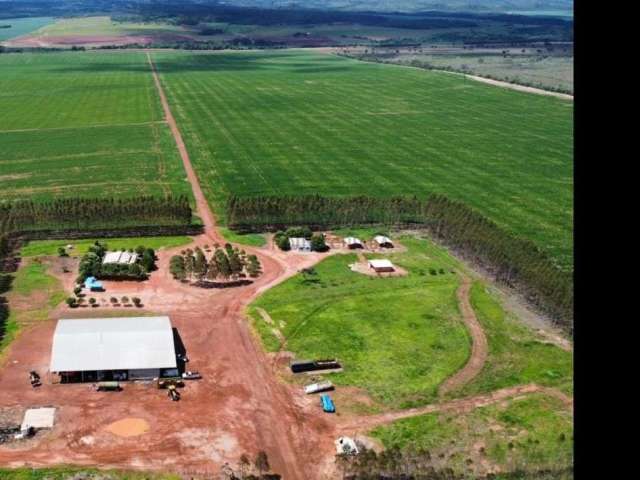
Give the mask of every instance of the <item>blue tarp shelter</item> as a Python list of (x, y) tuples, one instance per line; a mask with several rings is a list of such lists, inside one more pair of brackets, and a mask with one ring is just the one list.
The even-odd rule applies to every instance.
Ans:
[(96, 279), (95, 277), (91, 276), (92, 277), (88, 277), (85, 281), (85, 288), (89, 289), (91, 291), (100, 291), (104, 290), (104, 288), (101, 282)]

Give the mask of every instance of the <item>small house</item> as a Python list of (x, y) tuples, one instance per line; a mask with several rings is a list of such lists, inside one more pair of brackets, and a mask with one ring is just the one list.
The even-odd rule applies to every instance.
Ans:
[(395, 268), (393, 264), (389, 260), (385, 259), (374, 259), (369, 261), (369, 267), (373, 269), (376, 273), (390, 272), (394, 272)]
[(378, 235), (374, 237), (374, 239), (375, 243), (379, 246), (377, 247), (386, 248), (393, 248), (393, 244), (391, 240), (387, 237), (382, 235)]
[(347, 248), (352, 249), (363, 248), (363, 245), (360, 239), (353, 237), (345, 237), (344, 242), (347, 247)]
[(306, 252), (311, 252), (311, 245), (310, 241), (304, 238), (300, 237), (293, 237), (289, 239), (291, 249), (294, 250)]

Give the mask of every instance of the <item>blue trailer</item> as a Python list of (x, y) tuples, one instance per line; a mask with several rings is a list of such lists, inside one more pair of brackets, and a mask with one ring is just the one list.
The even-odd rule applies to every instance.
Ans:
[(324, 412), (331, 413), (335, 413), (335, 406), (330, 396), (325, 394), (320, 396), (320, 399), (322, 407)]

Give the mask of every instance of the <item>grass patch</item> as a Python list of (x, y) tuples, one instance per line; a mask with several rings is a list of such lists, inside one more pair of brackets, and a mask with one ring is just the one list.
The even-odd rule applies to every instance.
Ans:
[(62, 466), (60, 467), (34, 469), (36, 468), (22, 468), (12, 469), (0, 468), (0, 477), (4, 480), (69, 480), (73, 478), (91, 478), (97, 475), (100, 479), (107, 480), (180, 480), (180, 476), (173, 474), (160, 474), (144, 472), (130, 472), (114, 470), (100, 470), (91, 468), (75, 467), (66, 467)]
[(32, 323), (46, 320), (51, 310), (67, 298), (60, 281), (47, 273), (47, 265), (36, 258), (24, 262), (15, 275), (11, 289), (7, 296), (10, 312), (4, 327), (4, 334), (0, 342), (0, 351), (10, 344), (19, 333), (21, 326), (25, 323)]
[(228, 241), (232, 243), (249, 246), (260, 247), (266, 245), (266, 239), (264, 235), (260, 234), (239, 234), (225, 227), (220, 227), (219, 229), (224, 238)]
[(81, 256), (87, 253), (89, 248), (98, 240), (102, 243), (106, 243), (110, 250), (117, 250), (135, 248), (140, 245), (157, 250), (164, 248), (171, 248), (189, 244), (193, 240), (189, 237), (185, 236), (170, 236), (166, 237), (133, 237), (121, 238), (66, 240), (42, 240), (30, 241), (21, 248), (20, 254), (24, 257), (51, 256), (58, 256), (58, 248), (73, 245), (74, 248), (68, 251), (69, 255), (74, 256)]
[[(454, 413), (432, 414), (405, 419), (374, 429), (371, 434), (382, 441), (385, 447), (398, 447), (402, 449), (424, 449), (430, 451), (432, 458), (437, 458), (443, 453), (448, 466), (461, 473), (468, 473), (470, 469), (476, 473), (481, 461), (500, 466), (503, 470), (511, 471), (521, 467), (527, 470), (545, 468), (556, 469), (570, 467), (573, 462), (573, 416), (559, 400), (542, 394), (536, 394), (526, 398), (480, 408), (464, 414)], [(467, 459), (472, 459), (472, 464), (467, 463)]]
[(572, 392), (573, 372), (573, 354), (553, 345), (546, 343), (530, 329), (505, 312), (500, 303), (481, 282), (474, 282), (471, 291), (471, 302), (479, 321), (483, 327), (487, 336), (489, 347), (489, 355), (484, 368), (478, 376), (458, 393), (463, 396), (487, 392), (500, 388), (527, 383), (536, 383), (541, 385), (557, 387), (567, 393)]
[(314, 193), (337, 196), (362, 194), (381, 196), (439, 193), (472, 206), (504, 228), (534, 241), (565, 267), (572, 268), (573, 184), (573, 108), (571, 102), (484, 85), (450, 74), (368, 63), (305, 51), (276, 51), (197, 54), (182, 52), (158, 52), (152, 54), (204, 190), (219, 218), (223, 217), (225, 201), (230, 193), (245, 196)]
[[(356, 261), (356, 255), (338, 255), (328, 258), (315, 267), (315, 275), (298, 275), (269, 291), (252, 304), (249, 311), (266, 348), (271, 351), (279, 350), (280, 344), (267, 323), (260, 317), (255, 307), (265, 308), (287, 340), (286, 349), (294, 352), (300, 358), (317, 358), (336, 357), (344, 363), (344, 372), (330, 376), (337, 385), (349, 385), (363, 388), (383, 408), (406, 408), (427, 403), (434, 398), (438, 385), (466, 363), (470, 350), (470, 338), (460, 319), (455, 293), (459, 283), (458, 277), (450, 272), (446, 263), (430, 258), (435, 247), (432, 243), (406, 237), (401, 240), (409, 249), (407, 253), (389, 255), (392, 260), (410, 272), (407, 277), (373, 278), (349, 271), (348, 265)], [(444, 270), (444, 274), (430, 275), (429, 269)]]

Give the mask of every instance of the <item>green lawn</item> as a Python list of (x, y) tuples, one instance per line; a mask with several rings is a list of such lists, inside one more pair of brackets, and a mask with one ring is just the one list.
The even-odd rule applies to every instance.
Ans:
[(566, 267), (572, 268), (573, 184), (573, 106), (571, 102), (489, 86), (447, 74), (380, 64), (369, 64), (345, 58), (299, 51), (194, 54), (182, 52), (153, 54), (173, 110), (208, 199), (220, 215), (228, 194), (251, 195), (268, 194), (381, 195), (442, 193), (471, 205), (503, 226), (534, 240)]
[[(255, 326), (269, 351), (280, 349), (280, 343), (268, 324), (257, 314), (256, 307), (266, 309), (287, 340), (286, 349), (294, 352), (298, 358), (318, 358), (337, 357), (344, 365), (344, 373), (330, 375), (337, 385), (351, 385), (364, 388), (380, 407), (401, 408), (424, 404), (432, 400), (440, 383), (464, 365), (470, 352), (470, 339), (461, 321), (455, 294), (460, 281), (445, 262), (430, 258), (434, 247), (431, 243), (405, 237), (402, 242), (410, 248), (408, 253), (392, 255), (392, 260), (409, 271), (409, 276), (402, 278), (374, 278), (349, 271), (348, 265), (356, 260), (356, 255), (336, 255), (321, 262), (315, 269), (317, 275), (297, 276), (267, 292), (249, 307)], [(428, 272), (432, 268), (446, 273), (433, 275)]]
[(28, 18), (20, 18), (0, 19), (0, 26), (5, 25), (10, 25), (10, 28), (0, 28), (0, 42), (24, 35), (32, 32), (54, 21), (54, 19), (50, 17), (32, 17)]
[(500, 388), (529, 383), (536, 383), (541, 385), (557, 387), (569, 394), (573, 391), (573, 354), (545, 342), (514, 317), (506, 313), (496, 298), (483, 283), (474, 282), (471, 292), (471, 302), (478, 319), (485, 330), (488, 339), (489, 351), (487, 362), (480, 375), (455, 395), (463, 396), (487, 392)]
[(257, 247), (263, 247), (266, 243), (266, 239), (264, 235), (260, 234), (239, 234), (225, 227), (220, 227), (220, 231), (226, 240), (230, 242), (236, 243), (241, 245), (245, 245)]
[(174, 237), (141, 237), (96, 239), (66, 240), (45, 240), (31, 241), (22, 247), (20, 252), (22, 257), (32, 257), (58, 255), (58, 248), (72, 244), (74, 248), (68, 251), (69, 255), (76, 256), (81, 256), (87, 253), (89, 247), (93, 245), (96, 240), (106, 244), (110, 250), (115, 250), (135, 248), (140, 245), (157, 250), (163, 248), (171, 248), (189, 244), (192, 241), (190, 237), (182, 236)]
[(571, 467), (573, 463), (573, 415), (558, 399), (539, 394), (525, 398), (479, 408), (465, 414), (455, 413), (432, 414), (401, 420), (390, 425), (377, 428), (370, 433), (381, 440), (386, 447), (398, 447), (402, 449), (428, 450), (434, 460), (443, 455), (447, 466), (459, 473), (486, 473), (487, 466), (499, 466), (504, 472), (520, 468), (528, 470), (537, 469), (560, 469)]
[[(25, 261), (15, 274), (11, 289), (7, 295), (10, 311), (9, 316), (4, 326), (4, 333), (0, 341), (0, 353), (11, 343), (19, 331), (23, 323), (46, 320), (50, 311), (64, 300), (66, 296), (60, 281), (47, 273), (47, 266), (38, 259)], [(22, 307), (18, 310), (14, 307), (16, 301), (21, 303)]]
[(99, 470), (91, 468), (81, 467), (57, 467), (53, 468), (38, 468), (40, 469), (26, 468), (10, 469), (0, 468), (0, 477), (4, 480), (58, 480), (89, 479), (98, 478), (101, 480), (179, 480), (180, 476), (171, 474), (160, 474), (144, 472), (131, 472), (108, 470)]
[[(298, 358), (337, 357), (345, 363), (345, 373), (331, 375), (338, 385), (351, 385), (363, 388), (377, 401), (380, 408), (403, 408), (433, 401), (439, 384), (466, 363), (470, 350), (470, 338), (460, 318), (455, 292), (460, 281), (452, 271), (467, 271), (465, 267), (445, 250), (430, 241), (406, 236), (399, 240), (409, 251), (388, 256), (391, 260), (409, 271), (408, 277), (380, 279), (368, 277), (350, 271), (347, 265), (355, 261), (355, 255), (336, 255), (324, 260), (315, 269), (317, 275), (298, 275), (267, 292), (251, 305), (248, 311), (267, 351), (278, 351), (283, 343), (273, 331), (274, 327), (262, 319), (256, 307), (265, 309), (286, 339), (284, 349), (294, 352)], [(573, 372), (573, 354), (550, 344), (511, 314), (506, 312), (497, 298), (482, 281), (474, 280), (471, 292), (471, 302), (488, 338), (489, 353), (486, 365), (477, 377), (462, 389), (449, 393), (453, 398), (489, 392), (504, 387), (532, 383), (559, 388), (567, 394), (572, 394)], [(351, 230), (365, 240), (370, 239), (377, 230)]]
[(192, 194), (169, 127), (163, 122), (159, 103), (145, 54), (127, 52), (118, 54), (108, 53), (65, 53), (0, 55), (0, 109), (3, 113), (0, 122), (0, 200), (23, 199), (47, 200), (56, 197), (112, 197), (142, 195)]

